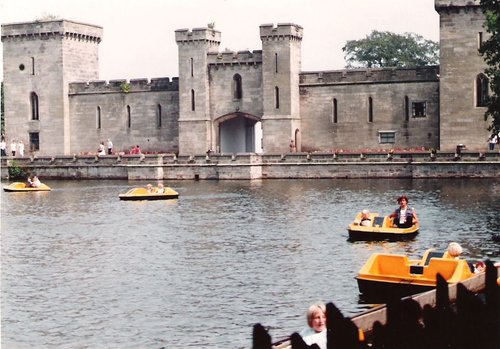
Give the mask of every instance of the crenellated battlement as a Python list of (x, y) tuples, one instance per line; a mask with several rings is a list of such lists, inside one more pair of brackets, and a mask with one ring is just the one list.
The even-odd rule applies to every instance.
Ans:
[(62, 19), (60, 20), (43, 21), (19, 23), (3, 24), (2, 26), (1, 41), (25, 39), (48, 38), (52, 37), (57, 38), (59, 37), (69, 39), (84, 40), (92, 42), (101, 43), (103, 30), (102, 27)]
[(208, 53), (207, 57), (208, 59), (208, 64), (225, 65), (229, 65), (233, 64), (238, 65), (254, 65), (262, 63), (262, 50), (255, 50), (251, 52), (247, 50), (245, 51), (237, 51), (239, 52), (228, 51), (217, 53)]
[(398, 82), (419, 81), (439, 81), (439, 65), (419, 68), (381, 68), (367, 69), (345, 70), (326, 71), (314, 72), (302, 72), (300, 75), (300, 85), (306, 85), (337, 84), (370, 83)]
[(193, 28), (192, 30), (186, 29), (180, 29), (175, 31), (175, 39), (178, 44), (183, 43), (206, 42), (219, 45), (221, 40), (221, 34), (220, 32), (210, 28)]
[(260, 26), (260, 37), (262, 41), (267, 40), (277, 40), (281, 39), (296, 40), (301, 41), (303, 36), (303, 29), (301, 26), (291, 23), (279, 23), (275, 26), (274, 24), (264, 24)]
[(435, 7), (436, 11), (449, 10), (463, 8), (475, 8), (479, 9), (480, 5), (480, 0), (435, 0)]
[(178, 91), (179, 86), (177, 76), (171, 79), (167, 77), (165, 78), (156, 78), (149, 80), (145, 78), (143, 79), (132, 79), (128, 81), (125, 79), (109, 80), (111, 81), (100, 80), (85, 82), (74, 82), (69, 84), (69, 95), (79, 94), (110, 93), (129, 93), (155, 91)]

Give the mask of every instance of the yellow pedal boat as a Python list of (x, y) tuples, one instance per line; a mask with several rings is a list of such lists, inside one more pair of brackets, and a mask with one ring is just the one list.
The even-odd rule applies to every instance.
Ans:
[(152, 192), (148, 192), (147, 188), (136, 188), (130, 189), (127, 193), (119, 194), (120, 200), (161, 200), (176, 199), (179, 197), (179, 193), (169, 187), (165, 187), (163, 193), (157, 193), (158, 188), (154, 188)]
[(458, 283), (474, 276), (474, 267), (469, 264), (466, 260), (451, 257), (448, 252), (438, 251), (429, 248), (424, 254), (421, 260), (410, 260), (407, 255), (374, 253), (362, 267), (356, 277), (360, 293), (365, 300), (374, 299), (390, 299), (396, 297), (400, 298), (406, 296), (431, 290), (436, 287), (436, 276), (438, 273), (450, 284)]
[(357, 215), (353, 223), (348, 225), (349, 240), (396, 240), (413, 238), (419, 233), (419, 225), (418, 223), (408, 228), (399, 228), (393, 225), (393, 219), (388, 216), (381, 216), (377, 213), (369, 213), (370, 221), (362, 222), (361, 219), (363, 214), (360, 211)]
[(26, 183), (22, 182), (14, 182), (8, 185), (4, 186), (3, 185), (3, 190), (7, 192), (25, 192), (46, 191), (51, 191), (51, 188), (45, 184), (41, 183), (41, 185), (37, 187), (29, 187)]

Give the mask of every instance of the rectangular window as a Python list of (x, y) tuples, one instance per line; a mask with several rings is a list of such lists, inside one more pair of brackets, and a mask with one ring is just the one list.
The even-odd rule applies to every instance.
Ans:
[(477, 41), (477, 48), (480, 49), (481, 49), (481, 48), (483, 44), (483, 34), (482, 32), (478, 32)]
[(338, 123), (338, 109), (337, 100), (338, 99), (334, 98), (333, 103), (333, 107), (332, 122), (334, 123)]
[(414, 118), (419, 117), (426, 117), (426, 103), (425, 101), (423, 102), (412, 102), (412, 115)]
[(373, 121), (373, 101), (372, 97), (369, 97), (368, 102), (368, 122), (372, 123)]
[(382, 144), (394, 144), (395, 142), (395, 131), (379, 131), (379, 143)]
[(32, 151), (37, 151), (40, 149), (39, 138), (39, 133), (35, 132), (37, 133), (29, 133), (29, 149)]

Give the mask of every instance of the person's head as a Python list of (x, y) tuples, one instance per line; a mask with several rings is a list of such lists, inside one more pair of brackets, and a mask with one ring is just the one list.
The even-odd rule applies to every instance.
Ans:
[(406, 195), (401, 195), (403, 196), (398, 197), (397, 202), (398, 202), (400, 206), (405, 207), (406, 207), (409, 201)]
[(152, 184), (149, 184), (149, 182), (146, 186), (146, 187), (148, 190), (152, 189)]
[(158, 183), (158, 188), (162, 189), (163, 187), (164, 189), (164, 185), (162, 183)]
[(365, 217), (369, 217), (370, 213), (371, 212), (367, 209), (363, 209), (362, 212), (362, 216)]
[(455, 258), (460, 256), (462, 254), (463, 250), (459, 243), (453, 242), (451, 242), (448, 246), (447, 251), (450, 256)]
[(309, 326), (317, 332), (320, 332), (326, 329), (326, 306), (322, 303), (317, 303), (310, 306), (307, 311), (307, 322)]

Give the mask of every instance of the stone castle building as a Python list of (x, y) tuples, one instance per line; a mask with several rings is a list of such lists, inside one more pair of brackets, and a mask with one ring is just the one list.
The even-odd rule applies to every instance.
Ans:
[(490, 120), (484, 121), (485, 99), (488, 95), (488, 80), (484, 74), (485, 64), (477, 49), (486, 36), (483, 28), (484, 16), (477, 0), (435, 0), (435, 7), (440, 16), (440, 65), (413, 69), (390, 68), (305, 72), (301, 71), (301, 47), (303, 28), (296, 24), (260, 25), (261, 51), (220, 52), (221, 33), (211, 28), (175, 31), (175, 39), (178, 45), (179, 77), (170, 78), (100, 81), (98, 66), (98, 47), (104, 31), (101, 27), (65, 20), (2, 24), (5, 129), (7, 138), (20, 139), (39, 155), (70, 154), (96, 151), (98, 143), (109, 138), (114, 142), (116, 151), (127, 150), (138, 143), (145, 152), (178, 152), (182, 154), (200, 154), (210, 150), (223, 153), (252, 152), (287, 152), (292, 139), (297, 151), (330, 151), (342, 149), (438, 148), (451, 151), (458, 144), (465, 144), (468, 149), (485, 150)]

